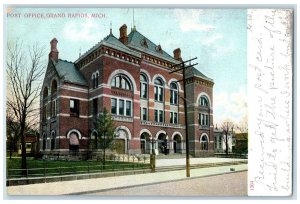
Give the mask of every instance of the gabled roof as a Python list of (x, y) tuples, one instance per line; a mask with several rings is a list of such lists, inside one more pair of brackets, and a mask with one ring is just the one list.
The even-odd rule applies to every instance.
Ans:
[(58, 74), (60, 78), (62, 78), (66, 81), (79, 84), (86, 85), (87, 85), (87, 83), (83, 76), (75, 66), (74, 63), (59, 59), (57, 63), (54, 60), (53, 63)]
[(209, 78), (201, 72), (196, 68), (194, 67), (190, 67), (189, 69), (188, 67), (186, 74), (186, 78), (193, 77), (193, 76), (198, 77), (202, 79), (203, 79), (213, 82), (213, 79)]
[(80, 60), (84, 58), (89, 54), (100, 47), (102, 45), (113, 48), (119, 50), (128, 54), (130, 54), (137, 57), (141, 57), (141, 54), (129, 48), (119, 41), (113, 34), (110, 34), (107, 36), (102, 40), (96, 44), (90, 49), (78, 58), (75, 62), (76, 63), (80, 61)]
[(180, 62), (176, 60), (166, 52), (163, 50), (161, 50), (159, 49), (160, 45), (157, 45), (155, 44), (139, 32), (135, 29), (133, 29), (128, 36), (128, 46), (132, 48), (149, 54), (155, 56), (159, 58), (162, 58), (171, 62), (175, 63), (179, 63)]

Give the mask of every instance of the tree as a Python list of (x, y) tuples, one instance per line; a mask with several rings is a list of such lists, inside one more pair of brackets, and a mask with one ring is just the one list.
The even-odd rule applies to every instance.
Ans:
[(232, 122), (228, 120), (226, 121), (224, 121), (221, 125), (221, 130), (222, 130), (224, 134), (225, 150), (226, 155), (228, 155), (229, 149), (229, 145), (228, 147), (230, 132), (232, 133), (232, 137), (233, 135), (233, 129), (234, 125), (233, 122)]
[[(8, 43), (7, 50), (7, 92), (8, 90), (7, 99), (7, 108), (12, 111), (6, 113), (8, 114), (12, 113), (12, 115), (7, 115), (13, 118), (20, 126), (19, 135), (20, 136), (22, 149), (21, 150), (22, 157), (21, 168), (26, 170), (27, 166), (26, 158), (25, 137), (26, 128), (27, 128), (36, 123), (39, 115), (38, 100), (40, 93), (42, 83), (41, 82), (44, 71), (44, 65), (42, 62), (42, 58), (44, 55), (43, 49), (36, 44), (24, 49), (22, 42), (17, 41), (14, 43)], [(24, 170), (23, 173), (27, 173)]]
[(99, 115), (96, 120), (95, 126), (97, 131), (98, 135), (96, 138), (97, 149), (98, 148), (100, 148), (102, 151), (102, 159), (104, 166), (105, 164), (105, 160), (106, 150), (109, 149), (113, 149), (113, 145), (114, 145), (113, 141), (114, 141), (116, 135), (115, 130), (116, 130), (115, 125), (110, 113), (104, 107), (104, 111), (101, 113)]

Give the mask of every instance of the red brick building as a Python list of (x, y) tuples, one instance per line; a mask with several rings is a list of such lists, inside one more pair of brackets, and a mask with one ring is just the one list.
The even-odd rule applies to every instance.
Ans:
[[(118, 129), (116, 141), (118, 145), (117, 152), (121, 154), (149, 154), (152, 147), (151, 139), (154, 139), (154, 147), (160, 151), (167, 148), (170, 153), (185, 153), (185, 119), (183, 95), (183, 88), (182, 77), (182, 73), (168, 73), (173, 70), (171, 66), (182, 61), (180, 48), (174, 50), (174, 56), (171, 56), (163, 50), (163, 46), (155, 44), (134, 28), (127, 35), (127, 26), (123, 24), (120, 28), (119, 39), (111, 33), (100, 42), (78, 58), (75, 62), (70, 62), (59, 59), (57, 45), (58, 41), (54, 38), (51, 42), (51, 50), (49, 54), (49, 61), (41, 94), (41, 125), (40, 129), (41, 135), (40, 146), (43, 154), (59, 155), (68, 154), (75, 150), (84, 153), (97, 135), (94, 125), (95, 117), (105, 108), (110, 111)], [(189, 137), (191, 153), (197, 156), (213, 153), (214, 144), (213, 137), (213, 81), (193, 67), (186, 70), (186, 79), (188, 110)]]

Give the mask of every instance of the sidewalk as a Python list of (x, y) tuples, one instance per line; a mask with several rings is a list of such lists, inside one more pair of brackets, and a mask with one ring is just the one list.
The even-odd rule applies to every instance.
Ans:
[[(247, 164), (240, 164), (242, 165), (237, 165), (214, 167), (207, 168), (193, 169), (189, 172), (191, 173), (190, 178), (186, 177), (186, 170), (162, 172), (144, 174), (121, 176), (115, 177), (111, 177), (92, 179), (58, 182), (37, 184), (7, 187), (7, 192), (8, 196), (11, 195), (55, 195), (78, 194), (93, 193), (93, 192), (132, 187), (153, 184), (161, 183), (171, 181), (203, 177), (214, 175), (237, 172), (240, 171), (247, 171)], [(235, 169), (235, 171), (231, 171), (231, 167)]]

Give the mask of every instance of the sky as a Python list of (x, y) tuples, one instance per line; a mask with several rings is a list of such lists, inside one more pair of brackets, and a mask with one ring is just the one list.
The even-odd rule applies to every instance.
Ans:
[(210, 78), (214, 79), (213, 99), (214, 125), (228, 119), (238, 123), (247, 119), (247, 32), (246, 28), (247, 20), (247, 11), (243, 9), (194, 9), (166, 8), (162, 9), (138, 8), (115, 8), (20, 8), (7, 8), (6, 29), (4, 36), (9, 43), (14, 43), (18, 38), (26, 45), (37, 43), (44, 47), (46, 51), (44, 62), (47, 62), (50, 49), (50, 40), (56, 37), (58, 41), (59, 58), (70, 61), (75, 61), (78, 57), (100, 41), (109, 34), (110, 26), (115, 37), (119, 37), (119, 29), (121, 25), (126, 24), (129, 33), (133, 23), (139, 32), (156, 44), (160, 44), (162, 48), (172, 56), (173, 50), (179, 47), (184, 60), (197, 57), (197, 69)]

